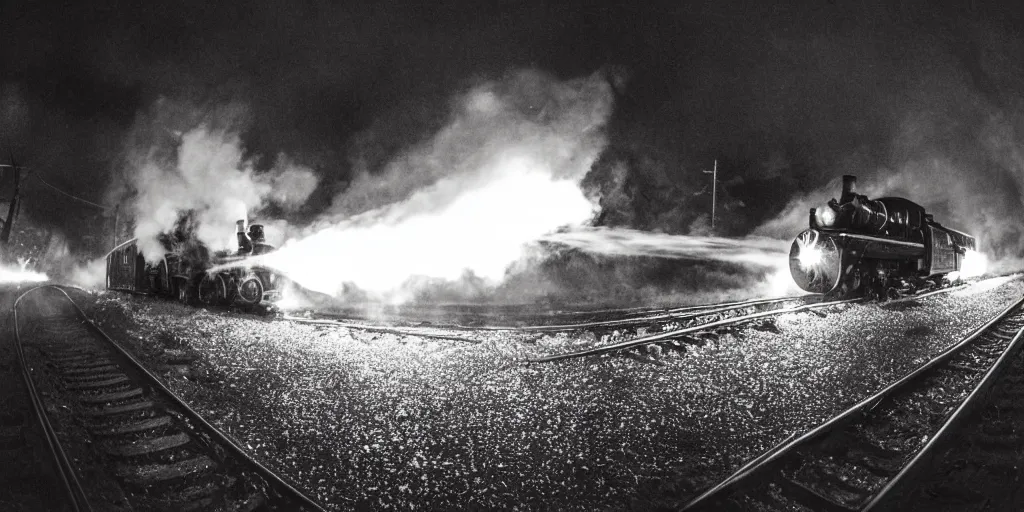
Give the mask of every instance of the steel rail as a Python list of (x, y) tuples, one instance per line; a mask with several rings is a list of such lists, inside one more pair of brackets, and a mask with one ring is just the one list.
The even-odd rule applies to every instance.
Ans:
[[(566, 311), (554, 313), (533, 315), (523, 315), (531, 318), (548, 317), (555, 318), (575, 316), (621, 314), (626, 316), (617, 319), (558, 324), (512, 325), (491, 325), (437, 324), (432, 328), (453, 330), (488, 331), (551, 332), (569, 331), (593, 327), (609, 327), (619, 325), (628, 325), (646, 321), (653, 321), (683, 318), (701, 313), (707, 313), (717, 309), (725, 310), (765, 304), (812, 299), (821, 295), (808, 294), (806, 295), (765, 299), (750, 299), (742, 301), (707, 304), (677, 307), (641, 307), (608, 309), (588, 311)], [(346, 315), (342, 313), (321, 313), (320, 316), (346, 319), (371, 320), (378, 317), (366, 315)], [(387, 318), (401, 318), (401, 314), (388, 314)]]
[[(410, 336), (417, 336), (426, 338), (441, 339), (472, 343), (478, 343), (480, 341), (454, 335), (449, 335), (433, 332), (429, 330), (421, 330), (414, 327), (402, 328), (404, 327), (384, 327), (332, 320), (313, 319), (284, 315), (280, 319), (290, 321), (314, 325), (320, 325), (359, 330), (375, 333), (386, 334), (392, 334)], [(444, 329), (442, 328), (429, 328), (433, 330)]]
[(159, 378), (151, 372), (137, 359), (111, 338), (90, 319), (81, 308), (63, 289), (55, 285), (45, 285), (34, 288), (22, 295), (44, 288), (50, 288), (61, 293), (75, 309), (79, 317), (87, 327), (97, 334), (111, 346), (121, 355), (131, 362), (140, 373), (148, 380), (148, 384), (161, 392), (187, 415), (189, 419), (201, 425), (219, 441), (231, 448), (232, 452), (236, 456), (255, 473), (283, 489), (288, 496), (310, 509), (320, 512), (325, 512), (325, 509), (297, 489), (274, 472), (262, 464), (249, 454), (229, 436), (207, 421), (172, 390), (165, 386)]
[[(768, 470), (783, 457), (797, 448), (851, 423), (857, 416), (871, 410), (884, 400), (924, 374), (942, 364), (1024, 304), (1024, 297), (1008, 306), (983, 325), (962, 340), (944, 350), (913, 371), (870, 396), (862, 400), (814, 428), (798, 436), (793, 435), (748, 462), (720, 482), (686, 503), (680, 510), (685, 511), (694, 510), (710, 504), (711, 499), (722, 497), (728, 493), (738, 491), (745, 481), (755, 479), (760, 473)], [(985, 375), (981, 384), (977, 385), (965, 401), (972, 399), (980, 394), (978, 386), (991, 384), (992, 376), (996, 374), (995, 366), (1004, 364), (1012, 350), (1019, 348), (1024, 331), (1023, 327), (1015, 335), (1012, 341)], [(906, 471), (901, 471), (886, 487), (886, 493), (897, 485), (906, 475)], [(966, 410), (963, 401), (953, 417), (961, 418), (962, 411)], [(937, 436), (933, 436), (926, 446), (933, 445)], [(922, 460), (921, 457), (914, 457), (914, 461)], [(940, 431), (945, 432), (945, 422)]]
[(772, 316), (818, 309), (844, 304), (864, 301), (864, 298), (854, 298), (806, 305), (762, 312), (725, 319), (705, 324), (667, 331), (620, 342), (578, 351), (527, 359), (526, 362), (530, 363), (549, 362), (572, 358), (576, 358), (602, 354), (657, 342), (685, 335), (725, 326), (735, 325)]
[(288, 315), (283, 315), (281, 319), (317, 325), (328, 325), (374, 332), (419, 336), (460, 341), (474, 341), (454, 335), (448, 335), (435, 332), (439, 330), (476, 331), (550, 332), (571, 331), (591, 327), (625, 325), (648, 323), (666, 320), (677, 320), (760, 305), (800, 300), (800, 296), (792, 298), (766, 299), (753, 300), (728, 304), (720, 304), (677, 308), (674, 313), (665, 313), (655, 316), (561, 325), (516, 327), (510, 326), (482, 326), (478, 327), (462, 326), (400, 327), (382, 327), (338, 320), (310, 319)]
[(657, 314), (650, 316), (641, 316), (608, 320), (563, 324), (520, 326), (458, 326), (458, 328), (493, 331), (513, 331), (554, 332), (569, 331), (594, 327), (610, 327), (622, 325), (629, 325), (646, 322), (677, 319), (700, 315), (764, 305), (803, 300), (815, 297), (814, 295), (799, 296), (768, 299), (754, 299), (743, 301), (691, 306), (660, 310)]
[[(999, 375), (1010, 362), (1011, 357), (1020, 351), (1024, 337), (1024, 328), (1020, 328), (1017, 332), (1008, 346), (985, 374), (977, 385), (936, 432), (929, 439), (926, 443), (903, 469), (887, 483), (863, 509), (865, 511), (873, 510), (886, 500), (892, 497), (901, 487), (905, 487), (927, 464), (934, 456), (939, 448), (949, 440), (949, 435), (965, 421), (981, 400), (979, 398), (986, 394), (995, 382)], [(1024, 304), (1023, 298), (1018, 304)]]
[(48, 449), (57, 467), (57, 472), (65, 488), (72, 509), (79, 512), (87, 512), (93, 510), (71, 463), (66, 454), (50, 421), (39, 393), (32, 378), (21, 341), (17, 306), (26, 295), (45, 286), (36, 286), (22, 294), (15, 300), (12, 310), (15, 349), (21, 369), (22, 376), (27, 389), (35, 416), (43, 431)]
[[(718, 327), (737, 324), (770, 316), (816, 309), (846, 303), (867, 301), (865, 297), (810, 304), (796, 307), (762, 312), (722, 320), (706, 324), (699, 325), (632, 339), (617, 343), (574, 352), (527, 359), (526, 362), (550, 362), (564, 359), (596, 355), (661, 341), (665, 339), (688, 334)], [(965, 284), (940, 289), (887, 302), (882, 306), (951, 292), (969, 285)], [(782, 302), (799, 298), (784, 299), (767, 299), (766, 302), (775, 301)]]

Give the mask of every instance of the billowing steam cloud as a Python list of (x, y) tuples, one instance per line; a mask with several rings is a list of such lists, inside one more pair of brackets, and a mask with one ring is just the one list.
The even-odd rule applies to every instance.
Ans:
[(237, 130), (201, 123), (181, 134), (172, 152), (162, 145), (135, 149), (145, 156), (138, 158), (127, 174), (135, 195), (131, 203), (135, 221), (134, 236), (139, 239), (139, 246), (147, 259), (154, 260), (166, 252), (158, 238), (160, 234), (171, 232), (183, 214), (189, 211), (195, 218), (195, 236), (213, 250), (228, 249), (234, 247), (234, 223), (272, 204), (286, 211), (298, 208), (315, 189), (319, 180), (311, 169), (296, 164), (283, 155), (278, 156), (275, 167), (258, 173), (255, 158), (246, 158)]
[(315, 224), (305, 237), (287, 242), (278, 252), (265, 256), (264, 263), (280, 270), (300, 284), (324, 293), (337, 294), (349, 286), (400, 301), (414, 283), (480, 279), (495, 284), (502, 279), (509, 265), (523, 256), (523, 246), (562, 226), (583, 224), (594, 215), (594, 206), (578, 186), (605, 145), (604, 127), (612, 110), (612, 94), (606, 78), (599, 74), (565, 82), (537, 71), (522, 71), (476, 86), (455, 101), (449, 122), (434, 137), (403, 152), (380, 172), (357, 177), (347, 191), (335, 198), (328, 219)]

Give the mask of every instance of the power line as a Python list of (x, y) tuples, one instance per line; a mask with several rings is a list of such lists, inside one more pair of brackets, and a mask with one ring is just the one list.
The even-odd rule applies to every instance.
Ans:
[[(68, 197), (87, 204), (106, 210), (112, 210), (114, 208), (96, 203), (69, 193), (51, 184), (42, 178), (37, 173), (33, 173), (28, 176), (33, 177), (37, 179), (45, 185), (57, 192)], [(0, 168), (14, 168), (15, 166), (4, 164), (0, 164)], [(28, 169), (28, 167), (17, 166), (22, 169)]]
[(59, 188), (52, 185), (44, 179), (37, 174), (33, 174), (29, 177), (33, 177), (43, 182), (43, 184), (55, 190), (59, 193), (77, 201), (105, 210), (112, 210), (115, 209), (108, 206), (104, 206), (79, 197), (72, 194), (67, 193)]

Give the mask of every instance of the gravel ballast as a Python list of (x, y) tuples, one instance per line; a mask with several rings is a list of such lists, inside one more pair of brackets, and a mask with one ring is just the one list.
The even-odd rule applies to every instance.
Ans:
[[(383, 334), (184, 307), (170, 302), (122, 294), (74, 295), (110, 334), (163, 373), (169, 385), (220, 428), (236, 437), (258, 458), (285, 475), (331, 509), (648, 509), (676, 505), (776, 442), (816, 424), (894, 380), (970, 332), (1023, 294), (1024, 284), (1018, 277), (989, 279), (947, 294), (886, 305), (872, 304), (840, 306), (818, 313), (787, 314), (743, 328), (724, 330), (683, 352), (659, 349), (544, 364), (523, 364), (523, 358), (563, 352), (595, 342), (591, 333), (536, 336), (504, 332), (473, 332), (473, 342)], [(184, 359), (192, 362), (188, 367), (169, 363)]]

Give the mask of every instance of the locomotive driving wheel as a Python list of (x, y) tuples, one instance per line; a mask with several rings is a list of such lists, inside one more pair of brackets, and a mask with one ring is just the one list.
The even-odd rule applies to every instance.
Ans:
[(211, 306), (223, 304), (227, 298), (227, 291), (226, 284), (221, 275), (215, 275), (205, 274), (200, 283), (198, 289), (199, 300), (204, 305)]
[(256, 305), (262, 300), (264, 289), (262, 282), (257, 276), (249, 276), (242, 281), (238, 286), (237, 290), (238, 298), (247, 305)]

